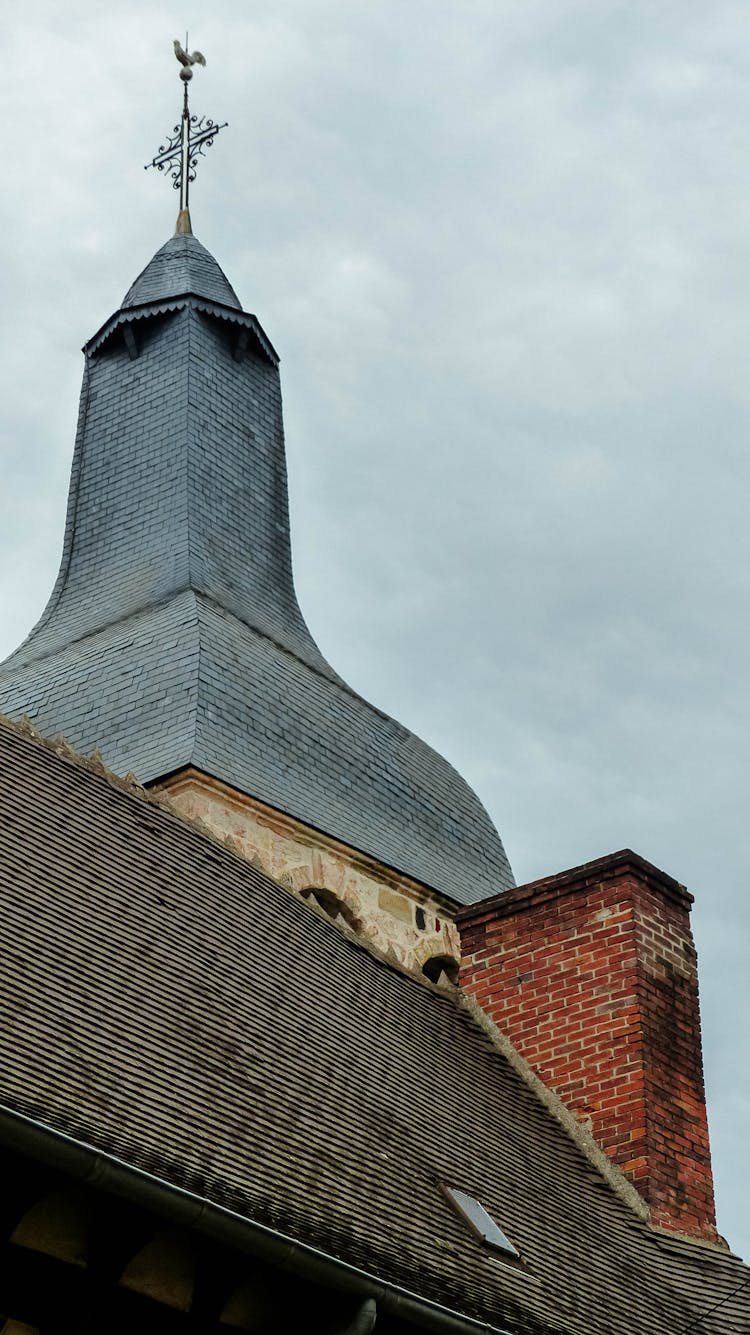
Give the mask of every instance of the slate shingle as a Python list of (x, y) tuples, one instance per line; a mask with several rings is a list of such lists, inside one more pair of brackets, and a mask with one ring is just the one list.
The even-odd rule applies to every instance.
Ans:
[[(500, 838), (475, 794), (453, 768), (415, 735), (370, 705), (347, 686), (321, 655), (298, 607), (292, 575), (280, 383), (275, 355), (258, 324), (245, 315), (218, 265), (194, 237), (181, 235), (164, 245), (127, 293), (122, 309), (88, 345), (61, 571), (46, 611), (26, 641), (0, 668), (0, 710), (14, 717), (26, 712), (46, 735), (64, 734), (80, 752), (98, 748), (112, 767), (149, 783), (190, 764), (399, 870), (459, 903), (470, 903), (510, 887), (514, 882)], [(121, 332), (126, 319), (139, 353), (133, 359)]]
[(240, 303), (225, 275), (212, 255), (191, 233), (172, 236), (159, 250), (128, 290), (122, 302), (122, 310), (153, 301), (190, 293), (240, 309)]

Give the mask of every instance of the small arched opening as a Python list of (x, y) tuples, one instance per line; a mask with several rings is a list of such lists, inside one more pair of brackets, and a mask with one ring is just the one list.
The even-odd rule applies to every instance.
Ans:
[(446, 954), (438, 954), (429, 957), (422, 965), (422, 974), (434, 984), (439, 984), (444, 977), (452, 984), (457, 984), (459, 975), (459, 962), (451, 956)]
[(324, 887), (305, 887), (300, 893), (306, 899), (311, 900), (334, 922), (340, 918), (354, 933), (360, 933), (362, 925), (361, 920), (341, 896)]

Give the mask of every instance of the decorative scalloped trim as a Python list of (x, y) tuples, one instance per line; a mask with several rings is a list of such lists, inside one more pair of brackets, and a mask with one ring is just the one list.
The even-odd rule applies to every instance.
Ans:
[(279, 365), (279, 357), (255, 316), (191, 294), (179, 296), (120, 310), (111, 316), (83, 348), (85, 354), (94, 355), (109, 341), (118, 328), (136, 321), (179, 311), (187, 307), (209, 315), (221, 321), (238, 325), (248, 330), (253, 336), (260, 352), (273, 366)]

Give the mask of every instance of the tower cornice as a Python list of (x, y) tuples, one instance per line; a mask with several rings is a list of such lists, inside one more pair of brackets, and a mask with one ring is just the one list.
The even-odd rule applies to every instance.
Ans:
[[(266, 335), (256, 316), (218, 302), (198, 297), (188, 292), (176, 296), (121, 309), (114, 313), (82, 347), (85, 354), (94, 355), (100, 351), (117, 331), (135, 323), (176, 312), (187, 307), (247, 330), (252, 337), (257, 352), (275, 366), (279, 364), (279, 355)], [(248, 345), (243, 340), (238, 352)]]

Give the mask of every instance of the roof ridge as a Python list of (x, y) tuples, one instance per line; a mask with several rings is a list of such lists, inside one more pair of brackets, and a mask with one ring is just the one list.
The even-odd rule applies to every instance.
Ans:
[(192, 828), (215, 844), (238, 857), (248, 865), (255, 866), (255, 870), (263, 870), (237, 852), (237, 845), (231, 836), (221, 837), (198, 817), (188, 816), (175, 806), (164, 791), (145, 787), (130, 770), (123, 776), (111, 769), (106, 763), (98, 747), (89, 757), (77, 751), (63, 734), (52, 738), (44, 736), (26, 714), (15, 720), (0, 711), (0, 726), (36, 744), (77, 768), (102, 778), (113, 788), (151, 807), (157, 808), (186, 826)]

